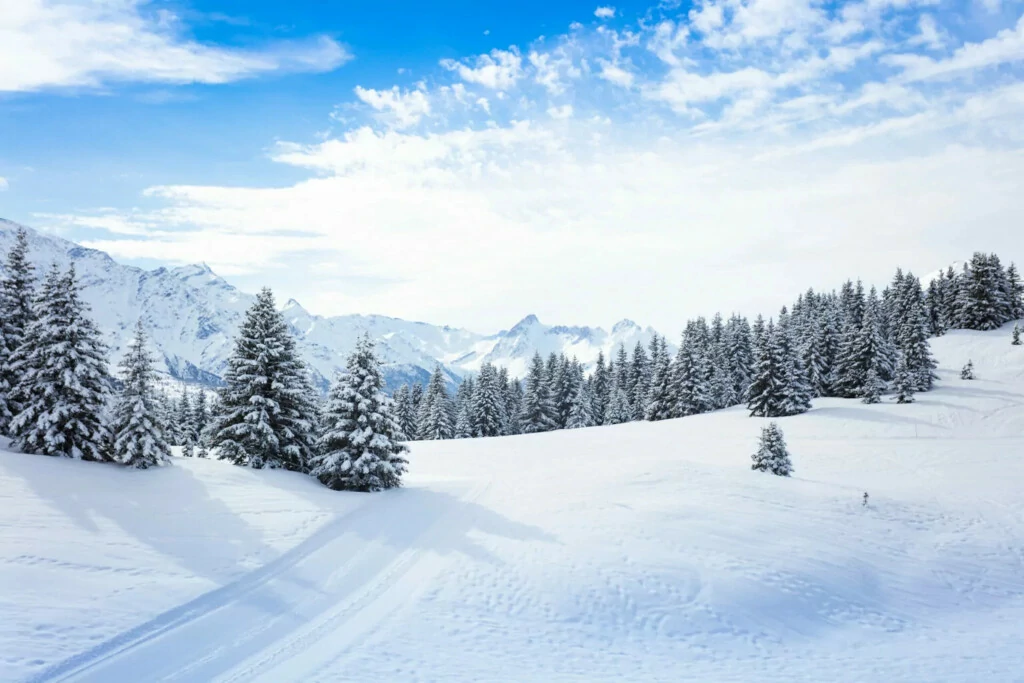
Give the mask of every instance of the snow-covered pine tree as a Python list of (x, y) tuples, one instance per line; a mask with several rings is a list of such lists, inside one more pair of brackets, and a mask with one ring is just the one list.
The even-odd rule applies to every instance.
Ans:
[(182, 446), (182, 457), (193, 457), (195, 444), (197, 440), (193, 422), (194, 414), (192, 398), (187, 385), (183, 384), (178, 403), (176, 407), (175, 434), (177, 443)]
[(159, 411), (159, 399), (155, 391), (155, 373), (152, 366), (153, 360), (146, 347), (147, 338), (140, 318), (137, 323), (133, 339), (120, 363), (123, 379), (123, 384), (114, 412), (113, 428), (114, 438), (114, 460), (127, 466), (142, 469), (170, 464), (170, 448), (164, 437)]
[(645, 419), (649, 421), (658, 421), (672, 418), (674, 409), (674, 400), (672, 395), (671, 386), (672, 379), (670, 361), (667, 350), (662, 339), (657, 357), (653, 362), (653, 372), (646, 404)]
[(297, 352), (295, 341), (282, 314), (277, 309), (271, 289), (263, 288), (247, 312), (238, 332), (223, 380), (217, 415), (212, 419), (210, 446), (217, 449), (219, 458), (236, 464), (256, 468), (280, 468), (302, 472), (307, 472), (315, 438), (317, 409), (307, 369)]
[(795, 347), (795, 331), (784, 307), (779, 315), (779, 322), (776, 328), (776, 337), (779, 347), (779, 355), (783, 360), (785, 367), (783, 415), (793, 415), (805, 412), (810, 409), (813, 392), (808, 382), (806, 370), (803, 365), (800, 354)]
[(1015, 320), (1024, 319), (1024, 284), (1022, 284), (1021, 277), (1015, 264), (1012, 261), (1006, 272), (1007, 298), (1010, 311), (1010, 319)]
[(861, 389), (861, 401), (866, 404), (875, 404), (881, 402), (881, 395), (885, 388), (885, 384), (874, 367), (871, 367), (867, 373), (863, 387)]
[(477, 380), (471, 403), (471, 432), (473, 438), (501, 436), (502, 432), (502, 426), (505, 421), (503, 401), (499, 391), (498, 373), (495, 367), (489, 363), (484, 363), (481, 367)]
[(407, 383), (400, 386), (395, 392), (393, 396), (396, 409), (396, 417), (402, 430), (403, 440), (409, 440), (415, 437), (414, 412), (412, 408), (412, 399), (410, 386)]
[(905, 356), (901, 355), (896, 368), (893, 383), (893, 388), (896, 394), (896, 402), (900, 404), (908, 404), (914, 402), (915, 383), (913, 374), (908, 366)]
[(975, 380), (973, 361), (969, 359), (967, 363), (963, 367), (960, 374), (960, 378), (963, 380)]
[(593, 401), (594, 415), (595, 423), (599, 425), (603, 423), (603, 418), (609, 398), (610, 380), (606, 367), (603, 351), (599, 350), (598, 357), (596, 362), (594, 371), (591, 377), (591, 392)]
[(629, 365), (627, 394), (629, 399), (631, 414), (631, 420), (643, 420), (645, 412), (647, 395), (649, 390), (650, 374), (650, 363), (642, 343), (638, 340), (634, 348), (631, 361)]
[(411, 387), (411, 392), (410, 400), (416, 415), (418, 415), (423, 399), (425, 389), (423, 384), (419, 382), (415, 382)]
[(747, 319), (736, 315), (730, 319), (726, 332), (728, 348), (727, 352), (733, 379), (733, 395), (736, 402), (744, 402), (752, 377), (754, 362), (751, 327)]
[(900, 292), (896, 295), (897, 313), (893, 334), (895, 345), (906, 365), (915, 391), (927, 391), (931, 389), (936, 378), (934, 370), (937, 366), (931, 354), (928, 338), (928, 319), (923, 300), (923, 295), (919, 280), (909, 272), (903, 279)]
[(567, 423), (567, 428), (572, 429), (587, 428), (595, 425), (591, 393), (587, 385), (581, 382), (578, 387), (574, 396), (570, 413)]
[(419, 440), (441, 440), (454, 438), (455, 432), (455, 419), (453, 418), (454, 406), (447, 391), (445, 374), (440, 364), (437, 363), (422, 397), (417, 418)]
[(107, 350), (95, 325), (89, 316), (89, 306), (82, 300), (74, 265), (62, 276), (55, 263), (47, 275), (34, 305), (34, 318), (26, 331), (25, 340), (14, 357), (12, 371), (20, 378), (13, 394), (20, 411), (11, 421), (10, 428), (16, 446), (24, 452), (96, 461), (110, 461), (110, 433), (103, 418), (111, 381), (106, 360)]
[(455, 399), (455, 410), (456, 416), (454, 430), (454, 438), (458, 439), (473, 438), (473, 419), (472, 414), (474, 397), (476, 390), (476, 384), (472, 377), (468, 377), (457, 387)]
[(20, 227), (16, 233), (15, 242), (7, 256), (4, 267), (6, 276), (0, 283), (0, 434), (7, 434), (11, 418), (20, 411), (13, 394), (19, 378), (12, 367), (17, 352), (24, 343), (28, 328), (34, 317), (34, 268), (28, 260), (28, 240), (26, 231)]
[(1022, 345), (1020, 324), (1015, 324), (1013, 328), (1011, 340), (1011, 344), (1017, 346)]
[(785, 414), (787, 399), (786, 393), (787, 363), (778, 340), (779, 333), (773, 321), (769, 321), (762, 341), (759, 345), (760, 351), (754, 378), (748, 390), (748, 408), (752, 417), (777, 417)]
[(370, 492), (399, 487), (408, 462), (403, 455), (409, 449), (401, 443), (402, 431), (395, 415), (393, 400), (384, 393), (384, 378), (369, 335), (363, 335), (357, 343), (355, 351), (348, 358), (345, 373), (339, 375), (331, 389), (324, 416), (325, 430), (316, 443), (316, 452), (311, 461), (310, 473), (331, 489)]
[(768, 472), (780, 476), (788, 476), (792, 473), (793, 469), (789, 453), (781, 430), (775, 422), (770, 422), (767, 426), (762, 428), (758, 449), (752, 456), (751, 470)]
[(208, 404), (205, 390), (200, 386), (197, 390), (195, 398), (192, 405), (193, 410), (191, 424), (195, 437), (195, 441), (201, 452), (206, 452), (206, 446), (209, 440), (209, 429), (210, 417)]
[(518, 378), (513, 378), (509, 380), (505, 398), (506, 406), (507, 422), (505, 434), (512, 435), (521, 433), (521, 428), (519, 420), (522, 409), (524, 394), (522, 383)]
[(881, 337), (877, 321), (878, 309), (869, 299), (862, 314), (861, 325), (855, 330), (849, 328), (845, 334), (838, 365), (838, 373), (836, 386), (838, 395), (848, 398), (862, 398), (869, 371), (873, 369), (880, 377), (879, 366), (879, 359), (884, 341)]
[(610, 398), (603, 421), (603, 425), (611, 425), (622, 424), (631, 421), (632, 417), (632, 412), (629, 403), (628, 395), (625, 390), (619, 387), (616, 379), (610, 393)]
[(532, 433), (548, 431), (556, 429), (555, 407), (551, 399), (549, 391), (549, 385), (543, 362), (539, 353), (535, 353), (530, 364), (519, 419), (521, 433)]

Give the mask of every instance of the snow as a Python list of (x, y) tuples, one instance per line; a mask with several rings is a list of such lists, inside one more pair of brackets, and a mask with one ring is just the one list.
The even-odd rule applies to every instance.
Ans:
[[(751, 471), (750, 458), (766, 420), (750, 418), (739, 408), (674, 420), (489, 439), (414, 443), (405, 488), (371, 495), (332, 492), (306, 476), (278, 471), (252, 471), (219, 462), (176, 458), (172, 467), (141, 471), (3, 452), (0, 461), (0, 680), (137, 681), (655, 680), (748, 681), (1019, 681), (1024, 659), (1024, 405), (1024, 348), (1010, 346), (1009, 326), (997, 332), (954, 332), (932, 341), (941, 380), (911, 405), (865, 405), (856, 400), (820, 399), (807, 414), (779, 419), (796, 470), (790, 479)], [(973, 358), (978, 380), (961, 382), (958, 369)]]
[[(102, 251), (85, 248), (56, 236), (27, 228), (30, 244), (29, 258), (40, 276), (54, 261), (63, 268), (74, 261), (85, 289), (83, 298), (91, 304), (95, 320), (113, 350), (112, 367), (116, 367), (138, 320), (141, 316), (155, 348), (160, 351), (161, 370), (186, 381), (211, 383), (225, 370), (232, 339), (255, 295), (241, 292), (202, 263), (147, 271), (120, 264)], [(304, 358), (326, 382), (340, 370), (364, 332), (376, 341), (390, 389), (406, 381), (426, 382), (437, 361), (444, 363), (455, 378), (477, 372), (484, 362), (508, 368), (511, 376), (525, 376), (525, 367), (535, 351), (576, 356), (590, 369), (600, 349), (608, 358), (621, 343), (631, 350), (638, 340), (646, 346), (655, 332), (650, 328), (644, 329), (625, 319), (607, 333), (602, 328), (545, 326), (532, 314), (508, 331), (486, 336), (472, 331), (378, 315), (345, 315), (326, 317), (309, 313), (299, 302), (289, 299), (282, 310), (297, 337)], [(0, 218), (0, 253), (7, 253), (14, 240), (18, 225)]]

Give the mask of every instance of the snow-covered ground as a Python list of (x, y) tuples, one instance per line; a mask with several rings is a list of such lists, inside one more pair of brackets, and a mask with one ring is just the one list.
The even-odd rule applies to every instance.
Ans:
[[(907, 406), (821, 399), (807, 415), (780, 420), (797, 468), (792, 480), (751, 472), (748, 461), (762, 423), (737, 409), (679, 420), (497, 439), (413, 444), (407, 488), (376, 495), (336, 494), (297, 474), (247, 471), (216, 462), (176, 459), (173, 468), (142, 472), (0, 452), (0, 680), (149, 681), (686, 681), (1024, 681), (1024, 347), (1011, 347), (1005, 330), (994, 333), (955, 332), (932, 343), (941, 365), (939, 388)], [(957, 372), (972, 357), (979, 379), (963, 383)]]

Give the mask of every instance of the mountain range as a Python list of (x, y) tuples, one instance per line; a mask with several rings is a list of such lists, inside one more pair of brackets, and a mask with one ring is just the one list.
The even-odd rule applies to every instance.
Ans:
[[(111, 362), (116, 364), (129, 341), (136, 320), (142, 319), (161, 367), (170, 377), (186, 382), (216, 385), (231, 353), (233, 336), (255, 296), (234, 287), (203, 264), (148, 270), (119, 263), (105, 253), (27, 227), (31, 260), (40, 275), (54, 262), (63, 268), (74, 263), (83, 287), (83, 294), (112, 352)], [(437, 363), (441, 364), (454, 384), (477, 371), (485, 361), (508, 369), (511, 376), (524, 377), (532, 354), (564, 353), (591, 368), (600, 350), (609, 358), (622, 343), (630, 352), (638, 341), (647, 346), (656, 330), (623, 319), (608, 332), (598, 327), (549, 326), (529, 314), (509, 329), (492, 334), (377, 315), (318, 316), (307, 311), (296, 300), (288, 300), (281, 310), (298, 340), (299, 346), (322, 388), (343, 365), (363, 332), (375, 340), (389, 388), (405, 382), (425, 381)], [(0, 218), (0, 254), (5, 254), (13, 245), (18, 224)]]

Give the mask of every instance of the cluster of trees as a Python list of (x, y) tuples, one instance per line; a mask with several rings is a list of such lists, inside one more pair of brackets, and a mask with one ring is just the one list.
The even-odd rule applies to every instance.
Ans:
[(1013, 263), (1004, 269), (997, 255), (977, 252), (964, 266), (959, 274), (951, 267), (930, 283), (927, 294), (927, 307), (930, 333), (940, 335), (950, 329), (995, 330), (1008, 322), (1024, 318), (1024, 289), (1019, 272)]
[(850, 280), (828, 294), (809, 290), (768, 322), (759, 315), (752, 324), (741, 316), (701, 318), (687, 322), (677, 353), (671, 355), (665, 338), (655, 336), (647, 348), (638, 343), (630, 355), (623, 346), (609, 362), (600, 354), (589, 377), (580, 362), (562, 355), (534, 356), (524, 380), (509, 377), (507, 371), (485, 364), (451, 396), (443, 370), (438, 365), (426, 388), (418, 384), (401, 386), (394, 394), (403, 431), (422, 440), (495, 436), (680, 417), (745, 403), (753, 416), (774, 417), (804, 413), (814, 397), (856, 398), (875, 404), (889, 391), (897, 403), (911, 403), (915, 394), (932, 388), (935, 376), (928, 338), (952, 328), (988, 330), (1024, 315), (1024, 292), (1015, 266), (1003, 269), (997, 256), (978, 253), (960, 274), (944, 273), (924, 290), (918, 277), (900, 270), (881, 293)]
[(53, 265), (37, 290), (25, 231), (20, 231), (5, 263), (6, 277), (0, 285), (0, 428), (22, 452), (121, 464), (142, 469), (169, 463), (171, 441), (183, 445), (184, 455), (215, 453), (218, 458), (254, 468), (281, 468), (311, 474), (333, 489), (372, 491), (398, 486), (406, 467), (404, 435), (396, 418), (392, 400), (383, 392), (384, 378), (369, 337), (361, 339), (324, 403), (312, 385), (311, 374), (297, 352), (295, 341), (268, 288), (260, 292), (241, 325), (218, 398), (209, 405), (202, 389), (193, 397), (185, 390), (175, 407), (160, 389), (141, 320), (120, 364), (120, 379), (108, 372), (109, 351), (89, 313), (73, 266), (65, 272)]
[(145, 334), (139, 325), (122, 363), (123, 379), (118, 385), (109, 373), (106, 347), (83, 299), (74, 266), (63, 272), (54, 264), (37, 289), (32, 265), (28, 259), (28, 236), (22, 229), (5, 261), (6, 278), (0, 285), (0, 429), (11, 437), (13, 445), (24, 452), (103, 462), (115, 462), (139, 468), (165, 464), (171, 455), (159, 422), (151, 360), (145, 349)]

